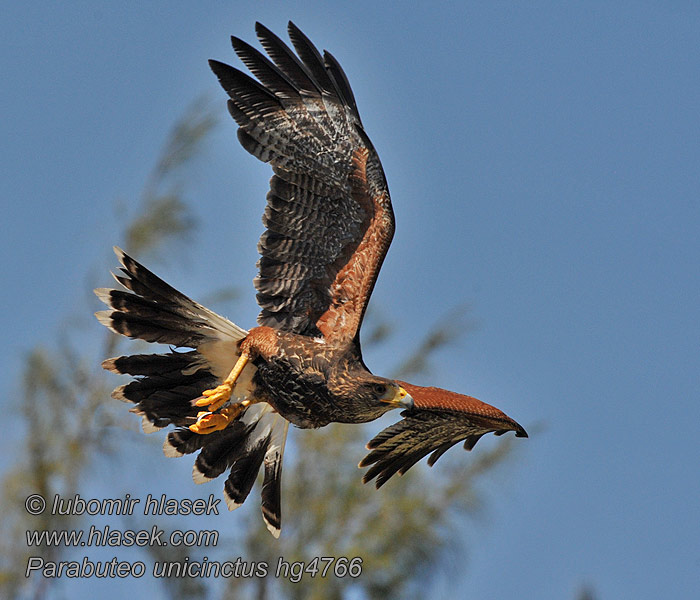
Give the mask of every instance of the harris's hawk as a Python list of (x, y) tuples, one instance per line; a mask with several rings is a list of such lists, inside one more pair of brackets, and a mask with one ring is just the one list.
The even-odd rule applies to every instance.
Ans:
[(229, 471), (224, 490), (229, 510), (238, 507), (248, 495), (263, 465), (262, 510), (268, 528), (276, 537), (280, 530), (280, 490), (282, 457), (289, 423), (306, 429), (334, 423), (366, 423), (395, 408), (403, 408), (401, 421), (383, 430), (367, 444), (370, 452), (359, 465), (369, 467), (362, 480), (382, 485), (395, 473), (403, 473), (426, 455), (431, 466), (448, 448), (461, 441), (469, 451), (483, 434), (515, 431), (516, 437), (528, 436), (522, 427), (499, 410), (472, 397), (432, 387), (422, 387), (373, 375), (362, 361), (359, 332), (368, 301), (394, 232), (394, 218), (386, 180), (378, 157), (362, 125), (354, 97), (342, 68), (330, 53), (321, 54), (292, 22), (287, 29), (296, 54), (266, 27), (256, 23), (256, 33), (268, 57), (238, 38), (232, 38), (234, 50), (256, 79), (214, 59), (209, 64), (229, 96), (228, 109), (238, 126), (238, 139), (246, 150), (274, 169), (263, 219), (266, 230), (259, 241), (259, 274), (255, 281), (260, 308), (259, 325), (248, 332), (177, 291), (117, 248), (122, 273), (114, 276), (123, 289), (100, 289), (95, 292), (110, 309), (96, 314), (99, 320), (113, 331), (131, 338), (171, 345), (170, 353), (123, 356), (103, 361), (104, 369), (136, 378), (114, 390), (113, 396), (135, 404), (131, 411), (141, 415), (145, 432), (173, 425), (163, 446), (167, 457), (196, 453), (193, 478), (199, 484)]

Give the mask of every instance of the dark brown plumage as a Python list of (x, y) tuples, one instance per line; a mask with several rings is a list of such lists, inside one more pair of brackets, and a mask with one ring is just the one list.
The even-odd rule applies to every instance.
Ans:
[(288, 424), (306, 428), (320, 427), (332, 422), (359, 423), (370, 421), (399, 406), (403, 419), (379, 434), (367, 445), (371, 451), (359, 466), (370, 466), (363, 481), (375, 479), (378, 488), (396, 472), (403, 473), (428, 453), (430, 466), (451, 446), (463, 440), (469, 450), (484, 433), (527, 435), (522, 427), (497, 409), (475, 399), (436, 388), (425, 388), (372, 375), (362, 360), (359, 333), (367, 304), (394, 232), (394, 218), (388, 189), (379, 158), (364, 130), (349, 83), (337, 61), (327, 52), (322, 56), (298, 28), (289, 23), (289, 34), (296, 54), (264, 26), (256, 24), (257, 35), (269, 58), (238, 38), (232, 38), (233, 48), (257, 80), (217, 60), (209, 63), (229, 97), (228, 110), (238, 124), (238, 138), (245, 149), (274, 169), (263, 219), (266, 229), (260, 240), (259, 276), (254, 281), (261, 310), (258, 327), (246, 331), (187, 298), (118, 249), (122, 274), (115, 278), (125, 290), (96, 290), (109, 309), (97, 314), (99, 321), (124, 336), (172, 345), (175, 349), (166, 354), (125, 356), (104, 361), (105, 369), (137, 377), (114, 391), (113, 396), (135, 404), (131, 411), (141, 415), (146, 432), (173, 425), (163, 448), (168, 457), (198, 452), (192, 476), (198, 484), (230, 470), (224, 489), (229, 509), (239, 506), (249, 494), (259, 470), (263, 465), (262, 514), (272, 534), (279, 535), (281, 518), (281, 465)]

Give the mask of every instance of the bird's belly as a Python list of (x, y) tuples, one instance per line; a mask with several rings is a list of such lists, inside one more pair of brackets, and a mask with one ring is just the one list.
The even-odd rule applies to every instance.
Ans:
[(256, 362), (257, 369), (253, 382), (256, 388), (256, 395), (261, 396), (286, 419), (296, 426), (302, 428), (316, 428), (324, 426), (331, 422), (341, 420), (338, 409), (328, 390), (326, 379), (317, 372), (311, 372), (300, 370), (286, 360), (276, 359)]

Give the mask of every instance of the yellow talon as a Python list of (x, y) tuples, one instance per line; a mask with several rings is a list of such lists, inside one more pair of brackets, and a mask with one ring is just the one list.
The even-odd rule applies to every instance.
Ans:
[(195, 400), (194, 405), (198, 407), (206, 407), (207, 411), (200, 411), (197, 415), (197, 421), (188, 428), (195, 433), (206, 435), (226, 428), (252, 401), (248, 400), (228, 406), (224, 406), (230, 399), (235, 383), (249, 360), (249, 353), (242, 352), (231, 372), (221, 384), (213, 389), (205, 390), (199, 398)]
[(232, 390), (231, 384), (224, 383), (214, 388), (203, 392), (201, 397), (194, 402), (195, 406), (202, 407), (208, 407), (209, 412), (213, 412), (225, 404), (230, 398)]
[(188, 428), (195, 433), (206, 435), (225, 428), (228, 425), (229, 421), (222, 413), (206, 413), (201, 416), (199, 416), (197, 422)]
[(230, 373), (220, 385), (213, 389), (206, 390), (202, 392), (202, 396), (195, 401), (194, 405), (200, 407), (208, 407), (209, 412), (213, 412), (222, 407), (225, 403), (229, 401), (232, 391), (238, 378), (249, 360), (249, 354), (246, 352), (242, 352)]
[(249, 399), (242, 402), (225, 407), (217, 413), (202, 411), (198, 413), (196, 422), (188, 428), (195, 433), (206, 435), (226, 428), (231, 422), (235, 420), (246, 407), (252, 403)]

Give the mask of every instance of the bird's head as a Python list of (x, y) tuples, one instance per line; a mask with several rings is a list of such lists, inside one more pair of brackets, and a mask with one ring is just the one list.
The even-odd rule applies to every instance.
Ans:
[(347, 416), (353, 415), (348, 422), (361, 422), (375, 419), (390, 410), (396, 408), (409, 409), (413, 408), (414, 401), (410, 394), (397, 382), (391, 379), (380, 377), (365, 371), (360, 373), (356, 372), (352, 376), (330, 385), (334, 392), (339, 403), (346, 404)]
[(367, 373), (356, 380), (356, 397), (360, 397), (370, 404), (380, 407), (385, 411), (394, 408), (404, 408), (408, 409), (413, 408), (413, 399), (409, 393), (396, 381)]
[(412, 409), (414, 405), (414, 401), (411, 395), (398, 382), (380, 377), (374, 377), (378, 381), (371, 382), (372, 391), (375, 395), (378, 401), (387, 405), (391, 408), (399, 408)]

